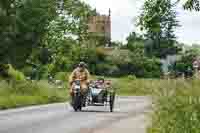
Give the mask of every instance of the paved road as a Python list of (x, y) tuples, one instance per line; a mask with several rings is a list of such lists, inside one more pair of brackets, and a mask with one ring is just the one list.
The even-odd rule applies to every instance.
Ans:
[(0, 111), (0, 133), (123, 133), (146, 133), (145, 129), (147, 125), (146, 114), (150, 109), (150, 99), (147, 97), (116, 97), (115, 112), (111, 113), (109, 111), (109, 107), (88, 107), (83, 110), (83, 112), (74, 112), (70, 106), (65, 103), (48, 105), (42, 106), (38, 106), (12, 110), (4, 111)]

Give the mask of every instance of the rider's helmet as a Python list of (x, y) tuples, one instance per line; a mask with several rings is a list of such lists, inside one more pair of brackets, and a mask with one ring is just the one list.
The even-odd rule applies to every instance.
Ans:
[(85, 62), (81, 61), (78, 65), (78, 67), (82, 68), (86, 68), (86, 66), (87, 66)]

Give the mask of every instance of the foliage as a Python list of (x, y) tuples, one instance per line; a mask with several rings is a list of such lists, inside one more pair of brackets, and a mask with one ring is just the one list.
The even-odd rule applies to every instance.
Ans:
[(183, 73), (188, 74), (186, 73), (190, 70), (191, 72), (193, 69), (193, 63), (195, 59), (199, 56), (200, 56), (200, 53), (198, 48), (192, 48), (188, 50), (187, 50), (182, 56), (181, 60), (178, 61), (174, 63), (172, 67), (173, 71), (181, 73)]
[(112, 41), (110, 45), (110, 47), (114, 47), (118, 48), (121, 47), (119, 48), (123, 47), (124, 44), (122, 42), (118, 41)]
[(13, 32), (15, 27), (14, 26), (15, 21), (13, 16), (15, 13), (14, 1), (9, 0), (7, 1), (4, 0), (4, 1), (1, 0), (0, 3), (0, 20), (1, 18), (0, 25), (0, 42), (1, 40), (0, 49), (0, 62), (1, 64), (6, 63), (8, 63), (10, 56), (6, 56), (9, 55), (11, 55), (10, 49), (13, 45), (14, 39), (15, 36)]
[(198, 0), (187, 0), (185, 4), (184, 5), (184, 9), (191, 10), (193, 10), (200, 11), (200, 1)]
[(150, 47), (149, 55), (159, 57), (162, 58), (167, 56), (165, 55), (176, 54), (179, 49), (175, 46), (175, 38), (176, 40), (175, 32), (175, 28), (179, 25), (176, 17), (176, 13), (174, 7), (174, 6), (171, 2), (171, 0), (146, 0), (143, 7), (142, 12), (139, 18), (138, 27), (139, 25), (142, 31), (143, 29), (146, 33), (145, 35), (147, 39), (147, 40), (151, 40), (151, 43), (147, 46)]
[[(140, 52), (140, 53), (143, 52), (144, 48), (144, 38), (143, 37), (138, 35), (137, 33), (133, 32), (132, 33), (131, 32), (127, 38), (126, 37), (127, 43), (127, 48), (132, 51), (138, 50), (143, 50), (141, 51)], [(138, 53), (140, 51), (136, 52)]]
[(79, 1), (81, 0), (76, 1), (72, 0), (64, 0), (64, 3), (60, 3), (59, 6), (59, 15), (55, 17), (55, 19), (50, 22), (47, 28), (47, 31), (42, 39), (42, 47), (34, 49), (31, 56), (28, 60), (30, 64), (36, 64), (41, 70), (43, 65), (46, 65), (47, 70), (51, 75), (55, 75), (57, 73), (55, 72), (64, 71), (71, 71), (74, 65), (75, 64), (80, 61), (79, 55), (84, 55), (78, 52), (82, 52), (80, 47), (87, 46), (88, 41), (86, 41), (89, 37), (90, 36), (87, 32), (87, 28), (88, 17), (96, 14), (96, 11), (91, 9), (91, 7), (83, 2)]
[[(2, 8), (4, 12), (1, 16), (3, 21), (1, 21), (2, 24), (0, 25), (1, 33), (0, 31), (1, 47), (0, 53), (1, 55), (1, 63), (9, 63), (13, 65), (15, 67), (22, 67), (25, 65), (27, 57), (30, 55), (33, 47), (37, 47), (40, 45), (42, 36), (46, 31), (48, 25), (51, 20), (55, 17), (56, 13), (55, 1), (47, 0), (42, 0), (44, 1), (39, 0), (29, 1), (30, 0), (20, 1), (22, 0), (14, 1), (9, 0), (5, 2), (4, 2)], [(6, 6), (4, 6), (5, 3)]]
[(9, 65), (7, 64), (0, 64), (0, 78), (4, 79), (9, 78), (8, 72), (9, 70)]
[(8, 81), (12, 80), (16, 81), (20, 81), (25, 80), (25, 75), (21, 72), (13, 68), (13, 66), (9, 64), (2, 64), (4, 65), (0, 65), (0, 79), (6, 79)]
[(132, 80), (136, 80), (138, 78), (134, 75), (128, 75), (128, 79)]
[(0, 15), (1, 19), (6, 21), (1, 21), (0, 27), (1, 33), (0, 31), (1, 48), (0, 53), (1, 57), (1, 63), (11, 63), (14, 67), (21, 68), (28, 64), (31, 65), (35, 65), (41, 69), (42, 65), (53, 64), (55, 68), (49, 73), (54, 73), (58, 71), (69, 70), (70, 65), (65, 65), (71, 63), (68, 58), (72, 44), (81, 44), (89, 36), (87, 33), (87, 25), (88, 17), (96, 14), (96, 10), (92, 10), (90, 6), (81, 1), (65, 0), (61, 8), (57, 7), (57, 1), (45, 0), (36, 0), (32, 1), (26, 0), (11, 1), (0, 1), (1, 5), (0, 10), (2, 11)]
[(114, 65), (107, 63), (100, 63), (96, 65), (96, 67), (95, 74), (103, 76), (114, 76), (112, 77), (116, 76), (120, 76), (121, 74), (120, 69), (115, 65)]
[(25, 80), (25, 77), (23, 73), (19, 71), (14, 69), (10, 64), (9, 67), (8, 74), (9, 76), (12, 80), (21, 81)]
[[(18, 1), (10, 0), (6, 1), (0, 1), (0, 17), (2, 21), (0, 23), (0, 63), (1, 65), (9, 63), (15, 68), (23, 71), (27, 77), (33, 73), (33, 67), (37, 68), (38, 79), (47, 79), (49, 75), (56, 76), (58, 72), (72, 71), (72, 70), (80, 60), (87, 62), (89, 70), (93, 74), (113, 76), (134, 75), (137, 77), (158, 77), (161, 73), (159, 60), (155, 58), (149, 58), (145, 55), (149, 55), (152, 57), (163, 57), (168, 54), (174, 54), (179, 50), (174, 46), (175, 40), (174, 30), (178, 25), (176, 18), (176, 13), (174, 10), (174, 5), (171, 4), (170, 0), (154, 0), (146, 1), (144, 5), (143, 11), (139, 19), (141, 23), (140, 25), (147, 33), (145, 37), (138, 35), (133, 31), (127, 38), (127, 45), (124, 45), (120, 42), (112, 42), (111, 45), (117, 49), (119, 49), (113, 52), (113, 49), (109, 51), (103, 48), (95, 48), (104, 44), (103, 39), (87, 32), (88, 26), (88, 19), (90, 16), (97, 15), (97, 12), (84, 2), (80, 0), (64, 0), (63, 3), (57, 1), (47, 0), (16, 0)], [(150, 39), (154, 42), (147, 46), (146, 41)], [(9, 75), (6, 69), (1, 71), (5, 74)]]
[(111, 55), (107, 57), (108, 62), (113, 65), (117, 67), (119, 72), (118, 71), (118, 75), (129, 75), (131, 74), (136, 76), (137, 77), (144, 77), (148, 78), (153, 77), (159, 77), (161, 74), (161, 65), (159, 60), (155, 58), (150, 59), (150, 58), (144, 56), (140, 49), (138, 53), (137, 51), (138, 51), (136, 48), (134, 52), (127, 50), (115, 50)]

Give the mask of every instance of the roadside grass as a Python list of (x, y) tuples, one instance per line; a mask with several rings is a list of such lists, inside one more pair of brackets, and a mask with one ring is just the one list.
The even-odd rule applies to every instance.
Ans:
[(156, 79), (134, 79), (127, 77), (124, 77), (120, 78), (107, 78), (113, 81), (113, 87), (116, 88), (118, 96), (119, 95), (128, 96), (132, 95), (135, 96), (139, 96), (152, 95), (155, 91), (159, 90), (159, 86), (162, 82), (166, 82), (164, 80)]
[(4, 81), (1, 81), (0, 84), (0, 110), (5, 109), (20, 107), (28, 106), (33, 105), (45, 104), (58, 102), (62, 102), (66, 101), (69, 97), (69, 95), (66, 88), (57, 88), (56, 86), (52, 85), (51, 85), (46, 81), (33, 82), (27, 81), (16, 81), (9, 84)]
[[(22, 107), (33, 105), (38, 105), (51, 103), (62, 102), (67, 101), (69, 98), (69, 94), (68, 90), (69, 90), (67, 86), (60, 88), (52, 84), (50, 84), (46, 81), (32, 81), (34, 82), (23, 80), (15, 80), (8, 84), (6, 81), (1, 80), (0, 83), (0, 110), (13, 108)], [(112, 80), (114, 88), (118, 89), (117, 90), (117, 94), (120, 95), (145, 95), (150, 94), (152, 90), (149, 86), (150, 85), (152, 80), (138, 79), (132, 79), (127, 77), (124, 77), (120, 78), (105, 78), (111, 80)], [(58, 77), (58, 79), (63, 80), (64, 84), (68, 80), (64, 81), (63, 75), (62, 72)], [(99, 77), (97, 76), (92, 76), (92, 79), (96, 79)]]
[(153, 107), (153, 113), (151, 114), (152, 118), (152, 123), (150, 127), (148, 129), (148, 133), (199, 133), (200, 131), (200, 80), (194, 79), (192, 80), (171, 80), (162, 85), (160, 90), (155, 93), (154, 92)]
[(200, 79), (187, 79), (189, 80), (177, 79), (166, 80), (158, 79), (133, 79), (126, 77), (122, 78), (110, 78), (113, 82), (114, 86), (117, 90), (118, 95), (124, 95), (131, 96), (129, 95), (139, 96), (143, 96), (148, 95), (152, 96), (152, 103), (153, 101), (152, 107), (153, 111), (149, 114), (152, 122), (148, 129), (148, 133), (200, 133)]

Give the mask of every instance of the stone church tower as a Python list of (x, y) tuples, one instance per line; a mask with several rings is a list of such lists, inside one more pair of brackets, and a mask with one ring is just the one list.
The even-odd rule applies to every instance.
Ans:
[(88, 30), (89, 33), (92, 33), (99, 37), (103, 37), (105, 40), (106, 44), (101, 44), (105, 46), (110, 46), (111, 40), (111, 11), (109, 8), (109, 15), (101, 15), (93, 16), (89, 17)]

